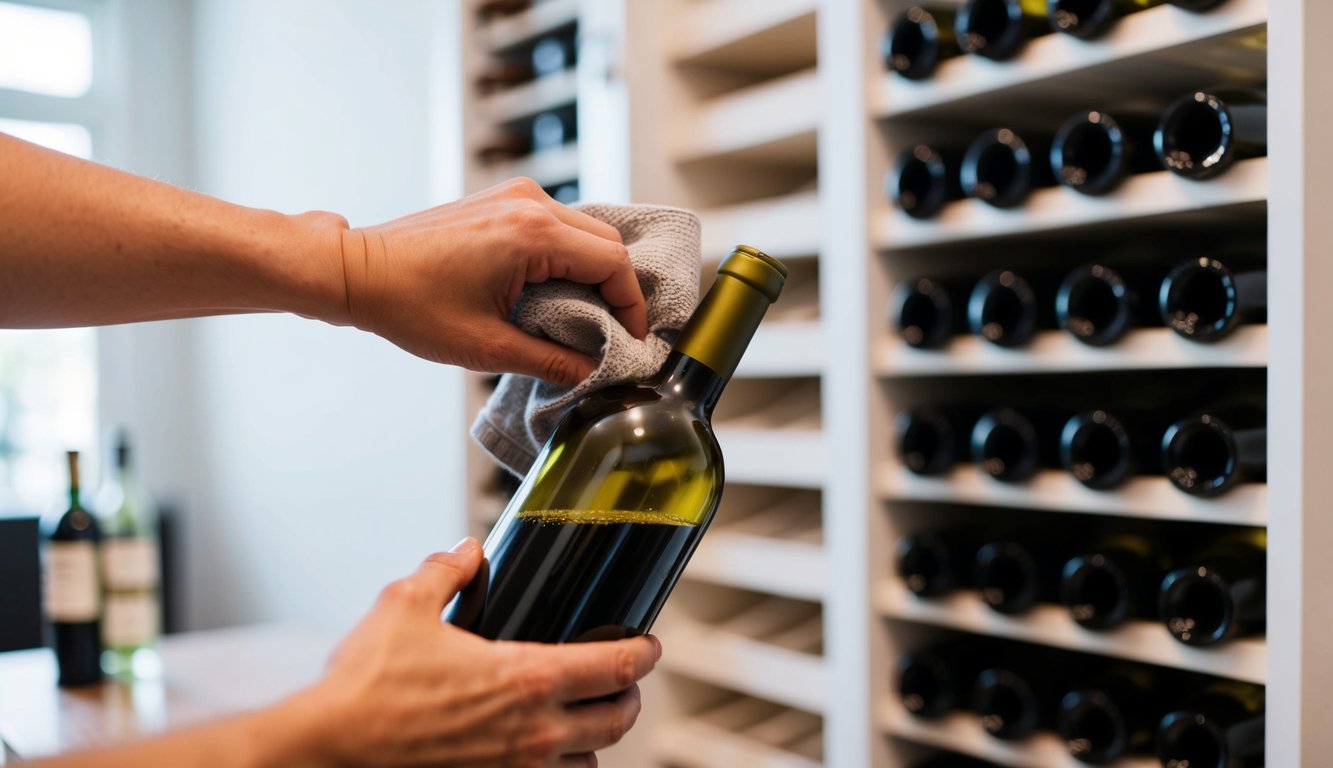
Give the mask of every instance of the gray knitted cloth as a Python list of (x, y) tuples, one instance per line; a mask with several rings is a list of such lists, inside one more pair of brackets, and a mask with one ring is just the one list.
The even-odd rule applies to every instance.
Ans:
[(557, 280), (527, 286), (515, 307), (513, 321), (523, 330), (538, 337), (549, 338), (600, 360), (599, 365), (590, 377), (572, 389), (524, 376), (505, 374), (472, 425), (472, 436), (497, 462), (518, 475), (525, 474), (557, 424), (580, 397), (607, 386), (642, 379), (656, 372), (662, 366), (678, 333), (695, 308), (698, 298), (700, 263), (700, 222), (692, 212), (661, 206), (585, 204), (577, 209), (619, 229), (646, 298), (650, 332), (644, 341), (636, 340), (613, 316), (595, 287)]

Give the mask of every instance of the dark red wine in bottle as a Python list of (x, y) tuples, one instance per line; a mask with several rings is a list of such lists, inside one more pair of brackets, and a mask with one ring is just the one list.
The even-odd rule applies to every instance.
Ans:
[(919, 144), (904, 150), (897, 158), (893, 168), (886, 177), (886, 193), (890, 201), (908, 215), (918, 219), (928, 219), (934, 217), (947, 203), (964, 197), (959, 178), (960, 156), (946, 150), (941, 151), (924, 144)]
[(1237, 637), (1263, 633), (1266, 622), (1266, 533), (1261, 529), (1224, 536), (1205, 549), (1178, 562), (1180, 566), (1166, 575), (1159, 590), (1159, 614), (1169, 632), (1178, 640), (1189, 645), (1202, 646), (1215, 645)]
[(1153, 140), (1156, 124), (1151, 117), (1123, 113), (1118, 119), (1105, 111), (1090, 110), (1076, 114), (1065, 121), (1057, 132), (1052, 142), (1050, 164), (1056, 180), (1071, 189), (1088, 195), (1101, 195), (1115, 189), (1127, 175), (1159, 170), (1163, 167), (1154, 150)]
[(1197, 91), (1181, 97), (1170, 105), (1163, 115), (1154, 137), (1155, 149), (1164, 167), (1178, 175), (1197, 180), (1209, 179), (1224, 172), (1239, 160), (1266, 155), (1267, 131), (1266, 95), (1263, 91), (1243, 90), (1220, 90), (1216, 91)]
[(931, 77), (940, 62), (963, 53), (957, 42), (955, 26), (957, 13), (952, 8), (911, 6), (896, 17), (882, 43), (882, 54), (886, 69), (911, 80), (921, 80)]
[(77, 451), (67, 453), (69, 478), (69, 505), (47, 536), (44, 563), (44, 600), (46, 617), (51, 622), (59, 685), (76, 686), (94, 684), (102, 679), (100, 627), (102, 600), (98, 555), (101, 533), (94, 516), (82, 505)]
[(998, 208), (1013, 208), (1023, 204), (1034, 189), (1055, 184), (1050, 167), (1050, 151), (1048, 143), (1038, 143), (1033, 136), (1022, 137), (1012, 129), (1002, 127), (989, 130), (977, 137), (968, 147), (962, 159), (960, 178), (963, 193)]

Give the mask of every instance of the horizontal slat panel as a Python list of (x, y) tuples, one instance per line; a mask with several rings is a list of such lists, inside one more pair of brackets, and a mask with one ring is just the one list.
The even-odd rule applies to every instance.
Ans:
[(576, 180), (579, 174), (578, 144), (569, 144), (560, 148), (536, 153), (520, 159), (487, 167), (482, 172), (486, 179), (484, 186), (490, 186), (515, 177), (530, 177), (543, 186), (551, 186)]
[(577, 20), (579, 5), (578, 0), (544, 0), (533, 4), (530, 9), (483, 25), (476, 31), (482, 46), (493, 51), (503, 50), (535, 38)]
[(677, 618), (660, 627), (666, 650), (659, 664), (665, 669), (713, 684), (818, 714), (825, 710), (825, 662), (819, 657), (778, 647), (693, 621)]
[(655, 727), (652, 736), (652, 750), (658, 758), (691, 768), (736, 768), (743, 766), (754, 768), (819, 768), (820, 763), (743, 736), (730, 730), (692, 719), (684, 718), (664, 723)]
[(489, 119), (499, 124), (534, 115), (553, 108), (573, 103), (577, 95), (577, 77), (573, 69), (540, 78), (486, 97), (480, 101), (480, 110)]
[(818, 321), (801, 321), (785, 322), (779, 321), (761, 325), (749, 345), (735, 375), (746, 377), (780, 377), (817, 376), (822, 372), (825, 362), (823, 346), (823, 329)]
[(727, 253), (737, 244), (751, 244), (778, 258), (804, 257), (817, 255), (819, 251), (820, 219), (818, 194), (813, 190), (701, 211), (703, 252), (706, 258), (719, 258)]
[(745, 534), (715, 528), (709, 530), (692, 557), (684, 574), (687, 578), (794, 598), (819, 601), (826, 597), (828, 572), (826, 556), (822, 545)]
[(815, 133), (819, 118), (820, 97), (816, 72), (808, 70), (777, 78), (712, 99), (681, 116), (672, 134), (676, 139), (671, 155), (681, 162), (731, 155), (769, 161), (813, 164), (815, 160)]
[(725, 471), (728, 482), (807, 488), (821, 488), (827, 473), (826, 443), (822, 431), (807, 429), (766, 429), (720, 425), (717, 429), (717, 436), (725, 457)]
[(815, 0), (711, 0), (681, 4), (674, 36), (675, 46), (668, 56), (679, 63), (724, 68), (735, 71), (760, 73), (786, 70), (815, 65), (816, 59)]

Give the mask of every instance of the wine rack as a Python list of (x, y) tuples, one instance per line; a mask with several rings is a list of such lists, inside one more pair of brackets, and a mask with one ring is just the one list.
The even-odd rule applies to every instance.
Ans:
[[(1264, 685), (1269, 717), (1267, 765), (1317, 766), (1333, 745), (1317, 714), (1333, 705), (1333, 671), (1320, 630), (1329, 613), (1319, 591), (1333, 573), (1317, 556), (1333, 545), (1322, 465), (1333, 453), (1333, 433), (1322, 394), (1333, 390), (1333, 355), (1319, 345), (1323, 328), (1333, 327), (1333, 304), (1319, 297), (1333, 281), (1333, 224), (1319, 203), (1333, 199), (1333, 152), (1315, 140), (1333, 84), (1321, 75), (1333, 62), (1317, 31), (1333, 26), (1333, 6), (1313, 0), (1228, 0), (1202, 14), (1163, 5), (1125, 16), (1097, 40), (1044, 34), (1004, 63), (963, 56), (943, 61), (930, 79), (911, 82), (884, 71), (879, 39), (910, 0), (670, 0), (543, 0), (520, 15), (480, 23), (464, 2), (465, 57), (516, 49), (552, 30), (578, 25), (580, 45), (574, 74), (474, 97), (467, 106), (465, 145), (547, 109), (577, 102), (579, 140), (554, 154), (485, 167), (469, 159), (467, 191), (520, 172), (557, 185), (576, 179), (585, 199), (663, 203), (692, 208), (703, 220), (705, 284), (718, 258), (739, 241), (758, 245), (792, 266), (792, 281), (761, 327), (716, 416), (729, 479), (720, 510), (657, 627), (666, 655), (644, 687), (645, 712), (626, 742), (600, 756), (605, 766), (811, 766), (899, 768), (946, 749), (1001, 766), (1081, 766), (1050, 730), (1016, 743), (996, 740), (967, 713), (926, 721), (909, 714), (893, 693), (896, 659), (934, 635), (962, 633)], [(970, 463), (929, 478), (910, 472), (896, 456), (893, 417), (941, 390), (985, 392), (1001, 381), (1027, 377), (1208, 374), (1221, 376), (1268, 370), (1268, 484), (1245, 483), (1212, 500), (1185, 495), (1161, 475), (1136, 477), (1112, 490), (1090, 490), (1064, 470), (1044, 469), (1024, 483), (1001, 483)], [(1268, 530), (1269, 633), (1199, 649), (1175, 641), (1158, 622), (1140, 617), (1106, 632), (1083, 629), (1053, 602), (1012, 617), (992, 610), (973, 590), (920, 599), (894, 573), (895, 542), (927, 519), (985, 519), (1061, 519), (1076, 531), (1082, 523)], [(1086, 345), (1062, 330), (1043, 330), (1019, 348), (1002, 348), (974, 335), (955, 335), (942, 350), (915, 349), (896, 335), (889, 317), (891, 293), (903, 279), (1021, 269), (1039, 259), (1068, 270), (1087, 261), (1081, 246), (1211, 231), (1267, 232), (1271, 306), (1267, 323), (1243, 325), (1215, 344), (1194, 343), (1163, 327), (1139, 328), (1105, 348)], [(1019, 208), (1002, 210), (965, 198), (923, 221), (897, 211), (884, 194), (885, 175), (902, 149), (924, 140), (958, 142), (1006, 122), (1024, 133), (1049, 133), (1078, 109), (1134, 104), (1159, 106), (1196, 87), (1263, 84), (1268, 80), (1271, 152), (1202, 183), (1161, 171), (1131, 176), (1108, 194), (1090, 197), (1060, 186), (1037, 189)], [(469, 507), (476, 533), (484, 533), (504, 500), (488, 461), (475, 449), (469, 456)], [(477, 375), (468, 386), (470, 415), (486, 397), (486, 379)], [(1137, 754), (1111, 764), (1125, 768), (1158, 764)]]

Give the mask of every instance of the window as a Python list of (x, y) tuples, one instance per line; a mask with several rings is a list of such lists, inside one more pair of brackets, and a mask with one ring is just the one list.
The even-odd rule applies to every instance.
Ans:
[[(59, 498), (65, 481), (61, 452), (71, 449), (87, 450), (96, 447), (96, 335), (92, 329), (0, 330), (0, 512), (44, 512)], [(0, 0), (0, 131), (83, 159), (101, 157), (107, 85), (98, 62), (106, 47), (102, 41), (104, 6), (96, 0)]]

